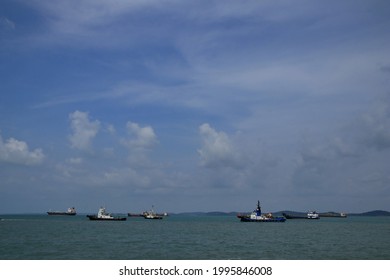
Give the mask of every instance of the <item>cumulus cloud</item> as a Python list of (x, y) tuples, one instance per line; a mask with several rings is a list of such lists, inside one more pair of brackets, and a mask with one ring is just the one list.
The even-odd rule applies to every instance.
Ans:
[(89, 150), (91, 147), (91, 142), (98, 132), (100, 128), (100, 122), (97, 120), (91, 121), (87, 112), (75, 111), (68, 116), (71, 122), (71, 126), (73, 133), (69, 137), (70, 142), (72, 147), (81, 150)]
[(150, 126), (141, 127), (139, 124), (135, 123), (129, 121), (127, 124), (127, 129), (130, 136), (130, 139), (126, 140), (123, 141), (124, 144), (131, 149), (142, 149), (140, 150), (148, 149), (152, 148), (158, 141), (155, 133), (152, 127)]
[(207, 123), (204, 123), (199, 128), (199, 132), (202, 139), (202, 147), (198, 151), (200, 158), (202, 166), (209, 167), (232, 167), (237, 166), (238, 158), (236, 153), (227, 134), (223, 132), (218, 132)]
[(30, 165), (40, 164), (44, 160), (44, 155), (41, 149), (37, 149), (30, 151), (28, 146), (26, 142), (17, 140), (13, 138), (9, 139), (4, 143), (0, 134), (0, 161), (15, 163), (17, 164)]

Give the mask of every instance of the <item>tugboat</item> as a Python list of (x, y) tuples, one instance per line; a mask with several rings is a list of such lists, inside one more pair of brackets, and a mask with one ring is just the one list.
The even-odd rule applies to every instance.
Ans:
[(144, 218), (147, 219), (159, 219), (159, 220), (163, 219), (163, 215), (159, 214), (157, 214), (154, 210), (152, 205), (152, 209), (149, 211), (145, 211), (143, 214)]
[(283, 217), (273, 217), (272, 213), (269, 213), (265, 215), (263, 215), (261, 211), (260, 203), (258, 200), (257, 207), (251, 214), (247, 215), (240, 215), (242, 214), (237, 215), (241, 222), (285, 222), (287, 218)]
[(101, 207), (99, 210), (97, 215), (87, 215), (87, 216), (90, 220), (107, 221), (126, 221), (126, 217), (113, 217), (111, 214), (107, 213), (104, 207)]
[(70, 209), (69, 207), (67, 211), (48, 211), (47, 214), (50, 215), (62, 215), (75, 216), (77, 214), (76, 211), (75, 207), (71, 207)]

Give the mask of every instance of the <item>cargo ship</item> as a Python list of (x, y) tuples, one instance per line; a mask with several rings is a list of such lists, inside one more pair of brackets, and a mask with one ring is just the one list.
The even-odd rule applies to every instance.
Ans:
[(310, 211), (305, 215), (307, 216), (295, 215), (291, 215), (284, 213), (283, 212), (283, 216), (287, 219), (318, 219), (320, 218), (320, 214), (319, 214), (315, 211)]
[(70, 209), (69, 207), (67, 211), (48, 211), (47, 214), (50, 215), (60, 215), (75, 216), (77, 213), (75, 207), (71, 207)]
[(325, 212), (327, 213), (319, 213), (320, 217), (325, 217), (340, 218), (346, 218), (347, 216), (347, 214), (345, 213), (329, 212)]

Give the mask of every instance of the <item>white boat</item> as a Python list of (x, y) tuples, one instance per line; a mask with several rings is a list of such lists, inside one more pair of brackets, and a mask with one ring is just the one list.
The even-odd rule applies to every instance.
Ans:
[(307, 219), (318, 219), (320, 218), (319, 214), (315, 211), (309, 211), (307, 214)]

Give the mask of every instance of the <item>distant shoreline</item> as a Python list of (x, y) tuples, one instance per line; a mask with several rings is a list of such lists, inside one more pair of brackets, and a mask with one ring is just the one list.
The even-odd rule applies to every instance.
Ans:
[[(224, 212), (215, 211), (211, 212), (193, 212), (173, 213), (169, 214), (172, 215), (184, 215), (203, 216), (236, 216), (237, 214), (241, 214), (244, 212)], [(370, 211), (359, 213), (344, 213), (348, 216), (369, 216), (373, 217), (378, 216), (390, 216), (390, 212), (389, 211), (381, 210), (372, 210), (374, 211)], [(288, 210), (283, 211), (271, 212), (275, 215), (281, 215), (284, 213), (292, 214), (297, 215), (305, 215), (308, 213), (306, 212), (300, 212)], [(319, 212), (320, 214), (327, 213), (333, 213), (338, 214), (341, 212), (337, 212), (330, 211), (326, 212)]]

